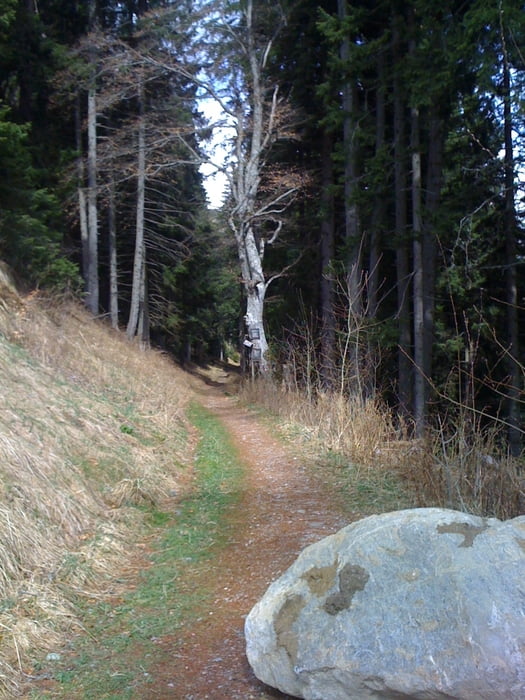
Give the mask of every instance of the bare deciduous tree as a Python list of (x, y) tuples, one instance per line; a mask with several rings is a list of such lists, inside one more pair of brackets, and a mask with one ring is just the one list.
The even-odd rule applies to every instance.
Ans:
[(264, 306), (268, 287), (283, 271), (268, 275), (265, 270), (264, 262), (266, 247), (276, 242), (283, 227), (285, 211), (301, 186), (300, 178), (291, 172), (281, 172), (269, 165), (269, 156), (272, 146), (277, 139), (290, 137), (290, 115), (286, 101), (281, 97), (278, 85), (272, 84), (267, 75), (267, 65), (274, 40), (284, 21), (284, 16), (278, 3), (257, 3), (247, 0), (238, 6), (232, 19), (225, 13), (213, 20), (215, 30), (225, 41), (221, 44), (229, 46), (229, 55), (222, 54), (220, 63), (224, 71), (221, 77), (211, 71), (202, 85), (205, 94), (218, 101), (232, 135), (230, 142), (231, 150), (226, 160), (226, 171), (230, 185), (229, 200), (226, 205), (227, 220), (236, 242), (242, 282), (246, 298), (245, 324), (252, 360), (258, 363), (262, 373), (269, 369), (267, 354), (268, 346), (264, 322)]

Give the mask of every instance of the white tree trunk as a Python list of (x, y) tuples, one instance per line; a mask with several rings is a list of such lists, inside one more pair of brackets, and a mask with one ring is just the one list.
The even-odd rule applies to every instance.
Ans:
[(256, 243), (253, 229), (248, 225), (238, 240), (238, 249), (241, 272), (246, 294), (246, 313), (244, 319), (246, 328), (247, 340), (250, 344), (249, 349), (249, 356), (253, 366), (255, 362), (263, 373), (269, 369), (267, 355), (268, 345), (264, 325), (264, 305), (267, 287), (264, 276), (260, 251)]
[(144, 307), (145, 299), (145, 271), (146, 257), (144, 227), (145, 197), (145, 126), (143, 112), (143, 97), (142, 86), (139, 86), (139, 111), (140, 109), (138, 132), (138, 157), (136, 223), (135, 249), (132, 285), (132, 293), (127, 331), (127, 336), (131, 339), (137, 334), (139, 325), (139, 316)]
[[(88, 228), (86, 252), (86, 267), (85, 271), (86, 287), (86, 305), (94, 315), (98, 315), (99, 309), (98, 245), (97, 181), (97, 116), (96, 85), (96, 57), (94, 53), (91, 57), (91, 79), (88, 91), (88, 147), (87, 170), (87, 224)], [(96, 0), (90, 0), (88, 5), (89, 23), (90, 30), (96, 25)]]
[(109, 291), (110, 313), (111, 324), (114, 329), (118, 328), (119, 315), (118, 302), (118, 278), (117, 255), (116, 243), (117, 237), (116, 227), (115, 196), (115, 184), (112, 174), (110, 185), (108, 220), (109, 234), (109, 265), (110, 287)]
[[(247, 0), (243, 10), (245, 22), (244, 46), (249, 68), (247, 73), (249, 110), (246, 114), (241, 107), (236, 117), (236, 165), (232, 181), (232, 194), (234, 205), (230, 213), (229, 222), (236, 239), (243, 283), (246, 294), (246, 311), (245, 318), (247, 342), (251, 343), (250, 356), (252, 367), (256, 364), (262, 373), (270, 370), (267, 355), (268, 345), (264, 325), (264, 305), (267, 287), (272, 280), (266, 281), (263, 266), (265, 245), (275, 240), (281, 228), (281, 222), (277, 222), (279, 209), (275, 200), (262, 206), (257, 203), (264, 154), (270, 145), (277, 106), (277, 91), (275, 87), (270, 105), (267, 101), (267, 90), (263, 83), (262, 75), (271, 45), (270, 39), (263, 48), (257, 46), (253, 22), (254, 0)], [(262, 221), (271, 219), (275, 225), (274, 233), (268, 238), (261, 234), (257, 236), (254, 228), (257, 221)], [(277, 212), (274, 216), (267, 217), (269, 208)], [(245, 127), (249, 118), (249, 129)]]
[(75, 135), (77, 155), (78, 198), (80, 232), (81, 238), (82, 264), (82, 273), (84, 281), (84, 291), (87, 292), (88, 288), (88, 282), (87, 278), (89, 265), (89, 249), (88, 242), (89, 238), (88, 229), (88, 220), (87, 205), (85, 185), (85, 168), (82, 141), (81, 114), (80, 96), (77, 96), (75, 108)]
[(87, 287), (86, 304), (93, 314), (97, 315), (99, 310), (99, 288), (98, 265), (98, 223), (97, 200), (97, 137), (96, 90), (95, 86), (91, 85), (88, 92), (88, 159), (87, 163), (88, 177), (88, 188), (87, 199), (88, 221), (87, 268)]

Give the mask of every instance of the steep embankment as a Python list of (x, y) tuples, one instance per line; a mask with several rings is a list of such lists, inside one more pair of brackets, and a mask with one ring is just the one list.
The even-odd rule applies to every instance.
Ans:
[(156, 504), (175, 501), (190, 481), (188, 428), (185, 411), (191, 392), (186, 375), (164, 356), (154, 351), (141, 352), (104, 324), (94, 321), (77, 303), (53, 303), (38, 295), (20, 297), (4, 266), (0, 270), (0, 383), (3, 401), (0, 412), (0, 696), (15, 697), (26, 675), (34, 675), (35, 663), (61, 647), (65, 638), (80, 628), (79, 609), (86, 601), (103, 598), (113, 588), (115, 575), (131, 557), (146, 514)]

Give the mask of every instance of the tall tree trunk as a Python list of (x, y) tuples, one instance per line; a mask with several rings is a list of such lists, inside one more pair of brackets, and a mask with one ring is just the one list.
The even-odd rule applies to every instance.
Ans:
[(109, 281), (110, 285), (109, 294), (110, 317), (112, 327), (117, 329), (119, 324), (118, 291), (118, 276), (117, 253), (116, 209), (116, 204), (114, 174), (112, 168), (109, 190), (108, 222), (109, 236), (108, 244), (109, 246)]
[[(93, 314), (97, 315), (99, 311), (99, 285), (98, 262), (98, 222), (97, 199), (97, 126), (96, 77), (96, 57), (93, 53), (91, 60), (91, 78), (88, 90), (88, 143), (87, 176), (88, 190), (87, 195), (88, 227), (87, 284), (86, 305)], [(95, 0), (90, 0), (88, 8), (89, 16), (89, 28), (93, 29), (95, 25)]]
[[(347, 278), (349, 297), (350, 313), (358, 319), (362, 313), (361, 247), (359, 218), (356, 200), (357, 180), (357, 152), (355, 138), (356, 126), (357, 90), (354, 83), (346, 80), (343, 86), (342, 95), (343, 126), (344, 171), (345, 238), (348, 250), (347, 265)], [(350, 37), (344, 37), (341, 43), (340, 52), (341, 59), (345, 68), (349, 68), (350, 58)], [(338, 0), (338, 13), (340, 21), (344, 22), (347, 16), (347, 9), (346, 0)]]
[[(371, 225), (368, 278), (367, 283), (367, 315), (372, 318), (376, 317), (378, 310), (379, 276), (379, 271), (381, 236), (385, 222), (386, 212), (386, 200), (385, 191), (382, 187), (377, 190), (374, 202)], [(378, 85), (376, 92), (376, 127), (375, 148), (376, 158), (382, 159), (385, 140), (385, 62), (384, 54), (381, 50), (377, 57)]]
[[(244, 343), (252, 349), (250, 355), (252, 370), (256, 366), (264, 373), (270, 370), (267, 354), (268, 346), (264, 324), (264, 305), (268, 286), (277, 275), (266, 281), (263, 266), (266, 245), (275, 242), (283, 223), (278, 214), (283, 210), (284, 194), (260, 207), (257, 201), (262, 170), (264, 166), (263, 157), (273, 138), (275, 117), (277, 106), (277, 87), (270, 92), (263, 83), (263, 72), (272, 43), (269, 39), (263, 50), (257, 46), (258, 38), (254, 22), (255, 2), (248, 0), (242, 4), (242, 12), (245, 20), (244, 35), (240, 41), (245, 49), (248, 66), (247, 81), (249, 85), (247, 89), (250, 111), (246, 114), (245, 98), (241, 100), (235, 119), (236, 134), (235, 139), (236, 161), (232, 178), (232, 195), (233, 205), (229, 213), (228, 222), (235, 237), (246, 299), (246, 313), (244, 317), (247, 338)], [(273, 232), (267, 236), (258, 221), (271, 222), (274, 226)], [(272, 97), (270, 104), (268, 100), (269, 93)]]
[(142, 82), (140, 81), (138, 91), (138, 105), (139, 113), (138, 132), (137, 175), (137, 192), (136, 215), (135, 246), (132, 285), (132, 293), (127, 331), (127, 336), (131, 339), (138, 333), (140, 316), (144, 313), (145, 295), (145, 278), (146, 252), (144, 227), (145, 203), (146, 152), (145, 135), (144, 104), (144, 91)]
[(412, 182), (411, 186), (412, 200), (413, 256), (413, 324), (414, 352), (413, 357), (415, 366), (414, 379), (414, 416), (416, 437), (424, 436), (426, 413), (426, 379), (424, 373), (425, 354), (424, 349), (424, 267), (422, 237), (422, 192), (419, 108), (411, 107), (411, 140)]
[[(362, 355), (360, 335), (363, 311), (362, 248), (359, 217), (356, 198), (358, 181), (356, 134), (357, 89), (355, 83), (345, 80), (342, 90), (344, 168), (344, 225), (347, 250), (347, 275), (348, 319), (347, 329), (349, 334), (350, 362), (350, 374), (355, 384), (356, 394), (362, 394), (363, 386)], [(350, 64), (350, 37), (343, 37), (340, 48), (340, 54), (343, 65), (348, 68)], [(338, 13), (340, 21), (344, 22), (347, 16), (347, 7), (346, 0), (338, 0)]]
[(521, 453), (522, 441), (520, 426), (520, 401), (522, 394), (522, 381), (519, 350), (519, 330), (517, 276), (516, 218), (515, 199), (515, 175), (512, 110), (511, 105), (511, 71), (508, 57), (503, 19), (502, 0), (499, 1), (500, 34), (503, 56), (503, 87), (504, 123), (505, 204), (505, 236), (506, 274), (507, 348), (506, 360), (508, 376), (507, 403), (508, 438), (510, 451), (515, 457)]
[(82, 141), (81, 110), (80, 97), (78, 94), (75, 106), (75, 137), (77, 153), (78, 202), (79, 212), (79, 219), (81, 242), (82, 271), (84, 282), (84, 290), (87, 294), (88, 288), (89, 248), (88, 218), (85, 182), (85, 172), (84, 155)]
[(321, 379), (325, 389), (333, 390), (335, 382), (335, 341), (334, 292), (333, 270), (332, 266), (335, 252), (334, 225), (333, 171), (332, 150), (333, 146), (331, 136), (324, 130), (322, 144), (322, 181), (321, 204), (322, 213), (320, 253), (320, 290), (321, 336)]
[(428, 154), (425, 205), (425, 220), (423, 224), (423, 249), (424, 271), (423, 281), (424, 295), (424, 356), (423, 369), (424, 377), (432, 378), (432, 365), (434, 337), (435, 296), (437, 244), (437, 240), (434, 229), (437, 210), (439, 205), (442, 179), (444, 138), (442, 121), (437, 114), (438, 106), (434, 104), (430, 107), (432, 111), (429, 119)]
[[(412, 392), (411, 334), (410, 305), (410, 281), (409, 254), (407, 246), (407, 168), (405, 101), (399, 71), (395, 69), (393, 86), (394, 100), (394, 166), (396, 263), (398, 340), (397, 370), (399, 413), (407, 419), (411, 414)], [(400, 58), (400, 35), (399, 26), (402, 18), (395, 17), (393, 21), (393, 48), (394, 64), (398, 65)]]
[(88, 252), (86, 305), (95, 316), (99, 313), (99, 285), (98, 262), (98, 220), (97, 197), (97, 123), (96, 100), (96, 88), (92, 82), (88, 91), (88, 150), (87, 169), (88, 191), (87, 195), (88, 205)]

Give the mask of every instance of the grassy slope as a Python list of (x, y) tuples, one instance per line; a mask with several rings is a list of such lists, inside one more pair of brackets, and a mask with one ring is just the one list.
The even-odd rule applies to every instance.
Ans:
[[(225, 519), (229, 505), (235, 502), (242, 477), (242, 471), (225, 431), (216, 419), (196, 404), (190, 407), (189, 413), (201, 436), (195, 451), (195, 483), (191, 493), (177, 505), (176, 512), (148, 508), (148, 519), (155, 532), (149, 551), (141, 562), (147, 566), (139, 573), (133, 572), (132, 579), (139, 581), (136, 586), (124, 587), (121, 595), (103, 600), (87, 600), (82, 607), (82, 619), (90, 634), (79, 635), (59, 659), (47, 661), (38, 670), (41, 675), (52, 677), (55, 681), (48, 690), (33, 690), (32, 698), (60, 697), (69, 699), (142, 698), (151, 680), (148, 670), (152, 663), (158, 663), (165, 649), (158, 645), (159, 638), (174, 635), (183, 623), (196, 617), (209, 600), (206, 588), (189, 588), (181, 582), (188, 579), (188, 570), (201, 565), (212, 556), (227, 535)], [(173, 664), (173, 641), (167, 651), (167, 662)]]
[(34, 664), (60, 648), (65, 638), (80, 629), (82, 616), (93, 600), (102, 606), (115, 589), (114, 575), (135, 552), (137, 536), (146, 532), (148, 515), (177, 501), (192, 479), (190, 434), (185, 413), (192, 394), (185, 375), (161, 353), (140, 351), (104, 325), (94, 321), (77, 304), (52, 305), (37, 297), (20, 298), (0, 275), (0, 384), (3, 396), (0, 417), (0, 695), (14, 697), (25, 674), (34, 674)]

